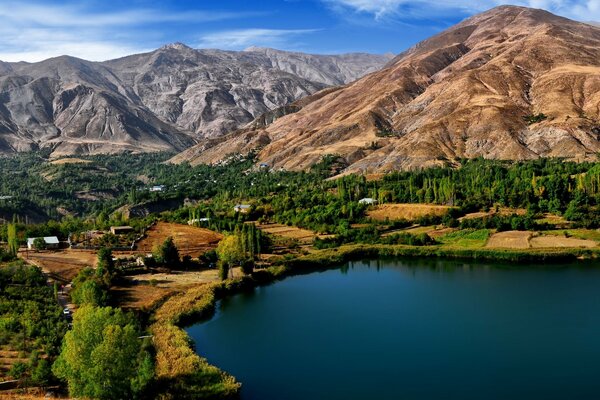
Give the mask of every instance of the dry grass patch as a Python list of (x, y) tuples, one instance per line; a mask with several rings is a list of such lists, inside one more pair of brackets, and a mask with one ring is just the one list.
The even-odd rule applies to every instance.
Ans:
[(87, 164), (91, 163), (91, 161), (78, 158), (61, 158), (63, 159), (59, 159), (51, 161), (50, 164), (56, 165), (73, 164)]
[(96, 251), (88, 251), (80, 250), (66, 249), (57, 251), (44, 251), (40, 252), (30, 251), (20, 253), (20, 257), (33, 264), (39, 267), (45, 272), (57, 279), (63, 281), (71, 281), (83, 268), (95, 266), (97, 259)]
[(208, 251), (215, 248), (223, 236), (216, 232), (207, 229), (186, 225), (163, 222), (159, 222), (146, 231), (146, 237), (137, 243), (137, 250), (141, 252), (150, 253), (156, 245), (162, 244), (168, 237), (172, 237), (175, 244), (178, 248), (181, 256), (189, 255), (194, 258), (198, 257)]
[(526, 249), (531, 247), (529, 242), (533, 235), (533, 233), (528, 231), (507, 231), (505, 232), (499, 232), (492, 235), (488, 241), (486, 247), (489, 248), (497, 248), (520, 249)]
[(571, 238), (556, 236), (539, 236), (537, 237), (533, 237), (530, 242), (532, 248), (593, 248), (598, 246), (598, 243), (596, 241), (583, 239)]
[(377, 221), (394, 220), (414, 220), (421, 217), (433, 215), (437, 216), (446, 214), (451, 207), (439, 205), (419, 204), (384, 204), (376, 207), (374, 209), (367, 212), (367, 216), (372, 219)]
[(211, 365), (194, 351), (190, 345), (190, 339), (186, 332), (177, 325), (183, 319), (189, 316), (194, 315), (200, 318), (208, 316), (214, 310), (215, 298), (215, 290), (219, 287), (218, 283), (197, 286), (186, 291), (175, 295), (168, 299), (155, 313), (155, 322), (150, 328), (154, 338), (154, 345), (156, 349), (156, 377), (160, 380), (175, 382), (180, 381), (190, 381), (194, 386), (194, 395), (199, 398), (219, 395), (222, 399), (239, 392), (240, 386), (233, 377)]
[(507, 216), (515, 214), (518, 215), (524, 215), (527, 213), (527, 209), (514, 208), (502, 207), (497, 210), (493, 209), (487, 212), (484, 211), (469, 213), (458, 219), (461, 221), (467, 219), (477, 219), (491, 216), (496, 215)]
[[(151, 273), (135, 275), (128, 278), (129, 284), (112, 288), (111, 290), (117, 298), (121, 307), (131, 309), (135, 309), (150, 310), (163, 299), (175, 293), (180, 293), (203, 284), (219, 282), (218, 269), (210, 269), (212, 270), (194, 271), (173, 271), (169, 273)], [(243, 275), (240, 268), (235, 268), (231, 270), (232, 277), (238, 277)]]
[(279, 224), (264, 224), (256, 226), (264, 232), (275, 236), (279, 236), (284, 238), (297, 240), (301, 242), (312, 242), (316, 237), (322, 238), (330, 236), (328, 235), (320, 235), (313, 231), (296, 227)]

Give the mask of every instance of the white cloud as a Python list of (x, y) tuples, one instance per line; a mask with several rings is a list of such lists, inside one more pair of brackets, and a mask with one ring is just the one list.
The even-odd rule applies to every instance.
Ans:
[(171, 12), (159, 9), (147, 8), (131, 8), (126, 10), (111, 12), (98, 12), (82, 6), (84, 2), (80, 2), (75, 5), (50, 5), (38, 3), (7, 1), (1, 0), (0, 8), (0, 61), (26, 61), (33, 62), (52, 57), (66, 54), (94, 61), (101, 61), (147, 50), (148, 41), (162, 42), (161, 29), (148, 29), (156, 24), (177, 23), (198, 23), (238, 18), (259, 15), (256, 13), (212, 12), (197, 11), (181, 12)]
[(484, 0), (480, 1), (464, 0), (446, 0), (442, 2), (435, 0), (320, 0), (324, 3), (340, 13), (351, 12), (362, 14), (372, 15), (375, 19), (380, 20), (387, 18), (395, 18), (439, 16), (449, 12), (468, 13), (480, 12), (504, 4), (510, 4), (544, 9), (557, 14), (574, 19), (586, 21), (600, 19), (600, 0)]
[(287, 46), (290, 39), (306, 34), (312, 33), (319, 30), (313, 29), (242, 29), (238, 30), (232, 30), (215, 32), (202, 36), (196, 46), (199, 48), (208, 48), (231, 49), (231, 50), (242, 49), (251, 46), (276, 47)]

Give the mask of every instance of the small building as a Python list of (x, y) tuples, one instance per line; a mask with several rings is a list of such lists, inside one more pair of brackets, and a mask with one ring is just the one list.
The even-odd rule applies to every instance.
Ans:
[(360, 200), (357, 202), (360, 204), (370, 205), (374, 205), (377, 204), (377, 200), (376, 200), (372, 198), (364, 198)]
[(121, 235), (130, 233), (134, 231), (133, 227), (129, 226), (113, 226), (111, 227), (110, 228), (110, 232), (115, 235)]
[(250, 212), (251, 206), (252, 205), (244, 204), (239, 204), (234, 207), (234, 211), (239, 213), (243, 213), (245, 214)]
[(150, 188), (150, 192), (161, 192), (165, 191), (166, 187), (165, 185), (155, 185)]
[(7, 195), (0, 195), (0, 200), (9, 200), (13, 198), (13, 196)]
[(49, 236), (51, 237), (32, 238), (28, 238), (27, 241), (27, 248), (30, 250), (35, 250), (34, 243), (37, 239), (42, 239), (44, 240), (46, 249), (58, 249), (60, 244), (59, 239), (55, 236)]
[(210, 220), (210, 218), (201, 218), (197, 219), (194, 219), (188, 220), (188, 225), (190, 225), (192, 226), (197, 224), (209, 222)]
[(260, 163), (259, 168), (263, 169), (267, 169), (269, 168), (269, 164), (265, 163)]

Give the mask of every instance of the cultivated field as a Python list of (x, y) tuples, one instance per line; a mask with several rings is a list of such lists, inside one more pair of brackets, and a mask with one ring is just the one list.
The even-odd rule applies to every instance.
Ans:
[(257, 225), (257, 227), (263, 231), (263, 232), (282, 237), (289, 239), (294, 239), (299, 241), (303, 243), (308, 243), (313, 241), (317, 237), (323, 238), (329, 235), (320, 235), (312, 231), (296, 227), (279, 224), (264, 224), (262, 225)]
[(501, 248), (524, 249), (530, 248), (530, 244), (529, 241), (533, 235), (533, 232), (523, 231), (508, 231), (504, 232), (499, 232), (492, 235), (487, 242), (486, 247), (491, 248)]
[(162, 244), (169, 236), (173, 238), (174, 242), (178, 248), (181, 256), (189, 255), (194, 258), (196, 258), (208, 251), (215, 248), (223, 236), (216, 232), (207, 229), (186, 225), (162, 222), (158, 222), (146, 232), (146, 237), (137, 243), (136, 250), (142, 253), (150, 253), (156, 245)]
[(486, 248), (505, 248), (518, 249), (541, 248), (592, 248), (598, 246), (598, 242), (593, 240), (553, 235), (544, 235), (536, 236), (533, 232), (527, 231), (509, 231), (496, 233), (489, 238)]
[(77, 250), (67, 249), (68, 250), (35, 252), (33, 251), (21, 252), (20, 257), (40, 267), (44, 272), (48, 273), (51, 277), (60, 281), (69, 282), (77, 275), (80, 270), (87, 266), (95, 266), (97, 257), (94, 251)]
[(423, 216), (436, 215), (444, 215), (451, 207), (447, 206), (422, 204), (421, 204), (384, 204), (376, 207), (375, 209), (368, 211), (367, 215), (372, 219), (378, 221), (384, 221), (388, 218), (390, 221), (403, 219), (408, 220), (413, 220)]
[[(2, 346), (0, 349), (0, 380), (4, 381), (12, 379), (8, 375), (8, 373), (13, 364), (18, 362), (27, 363), (29, 360), (25, 357), (20, 357), (19, 352), (20, 351), (12, 350), (7, 346)], [(0, 399), (2, 396), (0, 394)]]
[(594, 241), (590, 240), (571, 238), (562, 237), (558, 236), (539, 236), (531, 238), (530, 243), (532, 248), (590, 248), (597, 247), (598, 243)]

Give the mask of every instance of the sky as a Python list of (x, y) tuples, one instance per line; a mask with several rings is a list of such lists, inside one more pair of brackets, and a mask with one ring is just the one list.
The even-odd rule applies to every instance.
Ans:
[(422, 0), (184, 0), (162, 1), (136, 0), (82, 0), (76, 1), (32, 0), (0, 0), (0, 60), (33, 62), (61, 55), (69, 55), (95, 61), (99, 61), (152, 50), (169, 43), (182, 42), (193, 48), (216, 48), (228, 50), (242, 50), (251, 46), (271, 47), (285, 50), (324, 54), (336, 54), (349, 52), (398, 53), (472, 15), (502, 4), (510, 4), (541, 8), (563, 16), (582, 21), (600, 21), (600, 0), (481, 0), (446, 0), (442, 1)]

